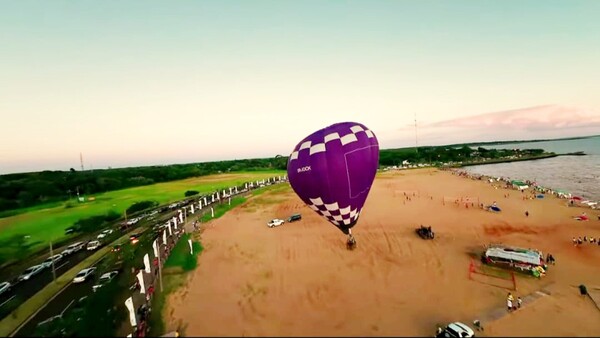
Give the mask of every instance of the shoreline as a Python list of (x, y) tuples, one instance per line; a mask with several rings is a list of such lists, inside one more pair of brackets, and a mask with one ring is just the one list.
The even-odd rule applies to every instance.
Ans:
[[(562, 190), (539, 186), (536, 182), (529, 180), (520, 180), (526, 184), (526, 188), (520, 189), (511, 182), (518, 181), (505, 177), (497, 176), (493, 176), (471, 173), (460, 168), (447, 168), (439, 170), (451, 171), (453, 175), (486, 182), (497, 188), (501, 188), (509, 190), (519, 191), (530, 194), (529, 195), (526, 199), (536, 199), (538, 195), (550, 195), (558, 199), (568, 200), (567, 206), (593, 210), (596, 211), (600, 206), (600, 202), (598, 201), (584, 199)], [(501, 183), (499, 186), (492, 183)], [(598, 215), (599, 221), (600, 219), (600, 215)]]

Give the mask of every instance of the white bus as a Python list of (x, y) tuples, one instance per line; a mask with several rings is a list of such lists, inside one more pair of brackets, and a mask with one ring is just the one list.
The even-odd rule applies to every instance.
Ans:
[(482, 257), (482, 262), (486, 264), (515, 269), (523, 271), (532, 271), (541, 267), (546, 271), (546, 266), (542, 252), (534, 249), (527, 249), (502, 245), (489, 245)]

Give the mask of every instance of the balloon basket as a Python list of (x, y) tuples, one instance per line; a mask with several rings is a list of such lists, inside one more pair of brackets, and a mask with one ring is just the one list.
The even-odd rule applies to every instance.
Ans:
[(351, 251), (355, 249), (357, 245), (355, 240), (351, 241), (349, 241), (351, 240), (347, 241), (346, 246), (347, 250)]

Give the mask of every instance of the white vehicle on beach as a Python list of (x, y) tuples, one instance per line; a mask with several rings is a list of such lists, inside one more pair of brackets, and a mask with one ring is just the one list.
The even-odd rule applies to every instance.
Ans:
[(271, 227), (276, 227), (284, 224), (285, 222), (284, 220), (278, 219), (273, 219), (267, 223), (268, 227), (273, 228)]
[(489, 265), (494, 265), (505, 268), (510, 268), (525, 271), (532, 271), (539, 267), (546, 268), (546, 263), (544, 260), (542, 252), (534, 249), (527, 249), (502, 245), (490, 245), (482, 255), (482, 262)]
[(444, 329), (440, 328), (435, 338), (460, 338), (464, 337), (468, 338), (475, 337), (474, 331), (470, 327), (463, 323), (459, 322), (449, 323)]

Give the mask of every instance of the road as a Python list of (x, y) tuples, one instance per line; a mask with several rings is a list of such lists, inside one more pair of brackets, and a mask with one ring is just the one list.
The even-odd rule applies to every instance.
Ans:
[[(11, 291), (5, 294), (0, 297), (0, 303), (2, 307), (7, 306), (14, 308), (16, 304), (11, 304), (15, 302), (20, 304), (38, 292), (53, 280), (52, 268), (48, 267), (36, 275), (31, 277), (31, 279), (26, 281), (18, 282), (12, 286)], [(88, 251), (84, 249), (72, 255), (65, 257), (55, 265), (56, 277), (67, 271), (92, 254), (95, 251)]]
[[(54, 316), (66, 314), (80, 298), (91, 294), (94, 283), (105, 271), (98, 271), (94, 277), (84, 283), (70, 284), (57, 296), (52, 300), (39, 312), (34, 316), (20, 329), (16, 333), (13, 337), (31, 337), (36, 335), (36, 326), (40, 323)], [(154, 280), (156, 274), (154, 273), (155, 267), (151, 264), (152, 273), (148, 274), (144, 273), (146, 285), (157, 284)], [(139, 290), (134, 293), (136, 308), (144, 302), (144, 295), (140, 295)], [(176, 237), (175, 236), (168, 236), (167, 238), (169, 245), (174, 246)], [(159, 248), (161, 255), (165, 255), (165, 250), (164, 246), (160, 244), (162, 241), (162, 237), (159, 238)], [(152, 232), (147, 234), (153, 236)], [(146, 248), (146, 250), (151, 250), (151, 248)], [(123, 304), (124, 298), (121, 302)], [(153, 256), (150, 252), (152, 258)]]
[[(33, 277), (29, 281), (19, 282), (16, 281), (20, 273), (13, 272), (11, 279), (6, 279), (13, 284), (10, 291), (0, 296), (0, 320), (8, 315), (21, 304), (41, 290), (53, 280), (52, 272), (52, 268), (47, 268)], [(85, 249), (64, 258), (54, 266), (57, 278), (64, 273), (81, 262), (96, 251), (89, 251)], [(144, 220), (126, 230), (128, 232), (132, 230), (136, 227), (142, 228), (155, 223), (165, 222), (177, 213), (170, 210), (152, 220)], [(112, 245), (115, 239), (123, 235), (120, 231), (115, 231), (106, 245)], [(54, 254), (60, 253), (66, 246), (59, 250), (55, 250)], [(39, 256), (36, 262), (40, 262)]]
[(37, 324), (49, 318), (63, 313), (74, 305), (73, 304), (82, 297), (89, 295), (92, 291), (93, 281), (86, 281), (88, 282), (75, 284), (71, 283), (62, 293), (51, 301), (47, 305), (16, 333), (15, 337), (34, 337)]
[[(37, 314), (28, 321), (15, 335), (19, 337), (23, 336), (33, 336), (37, 324), (49, 318), (62, 313), (69, 304), (90, 293), (92, 282), (87, 282), (79, 284), (70, 284), (57, 296), (51, 301)], [(48, 283), (52, 282), (52, 269), (48, 268), (27, 282), (16, 284), (10, 292), (0, 297), (0, 312), (4, 306), (17, 301), (19, 305), (45, 287)], [(83, 250), (79, 252), (65, 258), (56, 266), (56, 275), (57, 277), (79, 263), (95, 251)], [(156, 215), (155, 219), (149, 219), (138, 222), (135, 227), (144, 228), (152, 224), (162, 224), (173, 217), (178, 214), (177, 209), (187, 208), (191, 205), (192, 201), (184, 205), (178, 206), (176, 210), (171, 209)], [(196, 216), (211, 209), (209, 205), (200, 210), (196, 208)], [(188, 212), (188, 221), (192, 221), (192, 215)], [(232, 196), (244, 194), (242, 190), (237, 194), (232, 194)], [(127, 231), (131, 231), (135, 226), (131, 226)], [(2, 317), (8, 314), (1, 311)], [(249, 190), (253, 190), (259, 187), (257, 185), (254, 189), (250, 188)], [(225, 200), (216, 203), (225, 203)], [(15, 304), (10, 304), (13, 309)], [(119, 232), (118, 237), (123, 236)], [(17, 296), (11, 300), (11, 296)], [(6, 302), (7, 298), (11, 302)], [(97, 279), (100, 274), (95, 277)]]

